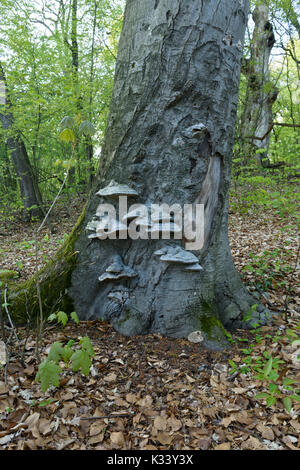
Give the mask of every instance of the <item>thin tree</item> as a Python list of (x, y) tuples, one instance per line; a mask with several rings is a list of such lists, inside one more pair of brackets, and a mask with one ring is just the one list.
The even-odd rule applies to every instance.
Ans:
[(29, 158), (26, 147), (19, 131), (14, 128), (14, 118), (11, 110), (12, 106), (7, 83), (3, 66), (0, 62), (0, 81), (4, 94), (4, 102), (1, 106), (0, 111), (0, 119), (3, 130), (7, 132), (6, 144), (8, 153), (11, 157), (17, 177), (24, 209), (23, 214), (24, 220), (29, 220), (34, 216), (40, 216), (42, 213), (42, 201), (38, 186)]

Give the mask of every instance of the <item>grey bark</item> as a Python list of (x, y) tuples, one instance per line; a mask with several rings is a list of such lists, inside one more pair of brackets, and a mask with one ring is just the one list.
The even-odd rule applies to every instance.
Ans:
[[(119, 332), (130, 335), (158, 332), (169, 337), (185, 337), (193, 331), (203, 330), (205, 346), (217, 348), (225, 345), (220, 335), (207, 326), (210, 320), (218, 318), (227, 328), (243, 324), (241, 320), (254, 302), (244, 287), (234, 266), (229, 246), (227, 220), (232, 150), (235, 125), (243, 41), (248, 11), (248, 2), (241, 0), (143, 0), (128, 0), (117, 60), (114, 90), (98, 176), (86, 213), (86, 224), (91, 220), (101, 199), (93, 194), (113, 180), (131, 186), (139, 195), (135, 202), (146, 204), (185, 204), (199, 202), (205, 203), (206, 228), (204, 249), (194, 252), (203, 271), (186, 271), (183, 265), (162, 262), (154, 253), (163, 247), (183, 247), (182, 240), (89, 240), (87, 231), (82, 233), (77, 244), (78, 264), (73, 274), (71, 292), (76, 310), (82, 319), (103, 318), (110, 321)], [(128, 279), (110, 281), (106, 271), (110, 264), (122, 262), (128, 267)], [(131, 277), (133, 269), (136, 277)]]
[(8, 132), (8, 136), (6, 142), (8, 152), (12, 160), (17, 176), (22, 200), (24, 207), (23, 216), (24, 220), (29, 220), (34, 216), (40, 216), (42, 213), (41, 205), (42, 205), (41, 197), (35, 177), (24, 142), (18, 132), (12, 132), (14, 122), (14, 118), (11, 109), (11, 103), (8, 90), (4, 71), (2, 66), (0, 63), (0, 81), (5, 96), (3, 97), (5, 102), (4, 104), (0, 105), (3, 109), (0, 108), (0, 120), (3, 130)]
[[(240, 138), (244, 144), (242, 148), (243, 154), (243, 159), (245, 164), (252, 162), (255, 155), (262, 165), (268, 167), (272, 166), (268, 158), (268, 151), (270, 140), (270, 132), (273, 122), (273, 105), (277, 98), (278, 91), (272, 84), (270, 80), (269, 62), (271, 52), (275, 42), (273, 27), (269, 20), (269, 7), (268, 2), (262, 2), (256, 6), (252, 15), (255, 23), (251, 44), (251, 51), (250, 58), (245, 60), (242, 70), (247, 78), (247, 90), (245, 102), (245, 106), (241, 121), (241, 133)], [(263, 148), (265, 151), (256, 155), (256, 151)]]

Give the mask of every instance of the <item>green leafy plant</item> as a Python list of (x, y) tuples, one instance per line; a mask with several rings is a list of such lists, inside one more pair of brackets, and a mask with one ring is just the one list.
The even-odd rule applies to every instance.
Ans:
[[(68, 316), (65, 312), (59, 311), (59, 312), (51, 314), (48, 318), (48, 321), (51, 322), (56, 321), (64, 326), (66, 325), (69, 320)], [(79, 323), (79, 319), (78, 316), (76, 312), (72, 312), (70, 315), (71, 319), (77, 324)]]
[[(240, 352), (244, 355), (243, 360), (243, 364), (240, 366), (230, 359), (229, 362), (230, 368), (229, 373), (234, 374), (238, 373), (245, 374), (252, 374), (253, 378), (261, 382), (261, 385), (265, 390), (255, 395), (256, 399), (260, 400), (264, 399), (268, 407), (274, 406), (281, 400), (286, 411), (290, 413), (294, 402), (300, 402), (299, 386), (293, 378), (286, 375), (287, 365), (285, 360), (283, 360), (279, 357), (273, 357), (269, 352), (264, 351), (263, 356), (254, 356), (254, 344), (250, 343), (248, 348), (241, 348)], [(297, 331), (298, 327), (295, 329), (287, 329), (285, 337), (280, 332), (276, 335), (275, 342), (288, 340), (292, 346), (296, 347), (300, 345), (300, 340)], [(269, 339), (274, 345), (274, 339), (268, 334), (256, 334), (262, 331), (258, 324), (251, 332), (260, 338), (258, 342)]]
[[(84, 375), (88, 377), (94, 354), (94, 350), (89, 337), (86, 336), (77, 341), (71, 338), (65, 346), (60, 342), (55, 342), (51, 347), (47, 358), (39, 366), (35, 379), (35, 381), (41, 383), (41, 388), (43, 392), (46, 392), (50, 386), (58, 387), (62, 370), (60, 363), (64, 363), (66, 367), (71, 365), (73, 373), (81, 370)], [(65, 312), (59, 311), (59, 312), (52, 314), (48, 317), (48, 322), (56, 321), (64, 326), (66, 325), (69, 320), (68, 316)], [(77, 324), (80, 322), (76, 312), (72, 312), (69, 317)]]
[(75, 340), (71, 340), (64, 346), (59, 342), (55, 342), (50, 349), (47, 359), (40, 364), (35, 379), (35, 381), (41, 384), (41, 388), (44, 393), (52, 386), (57, 387), (59, 386), (60, 379), (60, 375), (62, 372), (62, 368), (59, 363), (63, 362), (67, 367), (71, 364), (73, 373), (81, 370), (84, 375), (88, 377), (94, 354), (94, 350), (90, 340), (88, 337), (82, 337), (77, 344)]

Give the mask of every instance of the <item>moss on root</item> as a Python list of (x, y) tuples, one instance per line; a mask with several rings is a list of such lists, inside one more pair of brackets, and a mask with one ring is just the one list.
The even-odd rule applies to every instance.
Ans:
[(19, 276), (17, 272), (16, 271), (4, 269), (5, 270), (0, 270), (0, 281), (7, 281), (13, 279), (17, 279)]
[(229, 346), (227, 339), (228, 333), (219, 319), (218, 310), (216, 303), (212, 301), (201, 298), (196, 301), (193, 305), (189, 307), (189, 315), (193, 318), (193, 322), (195, 330), (199, 330), (204, 333), (206, 347), (207, 346), (213, 349), (223, 349)]
[(43, 315), (46, 316), (55, 311), (61, 310), (67, 313), (73, 310), (73, 303), (68, 294), (68, 290), (71, 284), (71, 277), (77, 261), (77, 252), (74, 251), (75, 244), (81, 231), (86, 209), (84, 209), (71, 233), (63, 245), (52, 259), (39, 272), (29, 279), (20, 284), (8, 284), (8, 300), (10, 313), (13, 319), (16, 324), (21, 324), (28, 320), (28, 316), (33, 320), (40, 313), (39, 300), (37, 292), (37, 283), (39, 284), (40, 294), (42, 303)]

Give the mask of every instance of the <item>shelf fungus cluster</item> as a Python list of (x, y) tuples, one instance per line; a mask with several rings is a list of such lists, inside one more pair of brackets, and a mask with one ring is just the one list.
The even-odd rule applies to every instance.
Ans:
[(119, 255), (116, 255), (113, 260), (112, 264), (110, 264), (104, 273), (99, 277), (99, 281), (101, 282), (110, 281), (116, 281), (122, 279), (129, 279), (133, 278), (137, 276), (137, 274), (133, 269), (128, 266), (124, 265), (123, 261)]
[[(113, 205), (104, 215), (103, 210), (103, 205), (100, 205), (97, 210), (96, 214), (90, 222), (86, 225), (86, 230), (90, 232), (89, 237), (91, 239), (97, 238), (101, 240), (104, 240), (108, 238), (116, 239), (118, 238), (122, 239), (127, 238), (128, 232), (128, 228), (127, 223), (116, 219), (116, 215)], [(121, 197), (137, 197), (138, 193), (132, 188), (125, 184), (120, 184), (113, 180), (108, 185), (95, 194), (101, 198), (115, 199)]]
[[(128, 238), (128, 229), (130, 224), (131, 229), (135, 230), (140, 233), (139, 239), (152, 239), (156, 240), (160, 238), (165, 239), (173, 238), (178, 240), (182, 239), (181, 212), (179, 219), (159, 206), (155, 205), (150, 208), (141, 204), (135, 204), (117, 220), (115, 207), (110, 204), (100, 204), (93, 219), (86, 225), (86, 230), (90, 232), (89, 239), (96, 239), (104, 240), (108, 238), (113, 239), (124, 239)], [(127, 185), (118, 183), (112, 180), (110, 184), (95, 194), (101, 198), (106, 198), (137, 197), (138, 193)]]
[(204, 269), (200, 265), (198, 259), (194, 254), (190, 252), (185, 250), (179, 246), (174, 247), (170, 246), (157, 250), (154, 254), (155, 256), (159, 256), (161, 261), (166, 262), (172, 264), (180, 264), (185, 266), (185, 271), (190, 272), (202, 271)]

